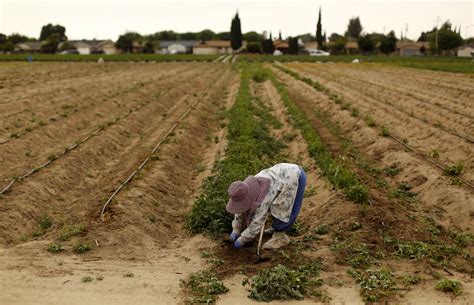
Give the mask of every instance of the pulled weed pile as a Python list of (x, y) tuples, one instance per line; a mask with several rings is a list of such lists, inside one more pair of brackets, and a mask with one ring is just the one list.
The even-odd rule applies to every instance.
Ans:
[(296, 269), (290, 269), (280, 264), (274, 267), (265, 269), (250, 278), (245, 278), (242, 284), (245, 286), (250, 286), (250, 293), (248, 297), (255, 300), (268, 302), (274, 300), (303, 299), (305, 295), (322, 296), (322, 292), (314, 289), (322, 285), (322, 280), (317, 278), (322, 268), (322, 264), (317, 260), (307, 265), (303, 265)]

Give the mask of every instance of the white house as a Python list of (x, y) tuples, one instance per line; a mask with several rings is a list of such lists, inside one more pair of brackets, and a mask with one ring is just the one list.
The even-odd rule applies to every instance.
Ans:
[(109, 40), (73, 40), (68, 42), (76, 49), (78, 53), (84, 55), (97, 53), (104, 54), (116, 54), (117, 50), (113, 41)]
[(470, 43), (470, 44), (465, 45), (458, 48), (457, 55), (459, 57), (474, 57), (474, 43)]
[(15, 50), (16, 52), (25, 53), (36, 53), (40, 52), (42, 44), (42, 42), (36, 41), (32, 42), (27, 42), (17, 43), (15, 46)]
[(212, 41), (208, 41), (202, 42), (194, 46), (193, 50), (193, 54), (202, 55), (226, 54), (232, 54), (233, 52), (230, 41), (218, 40), (210, 40)]
[(192, 53), (193, 51), (193, 47), (198, 44), (198, 41), (192, 40), (184, 40), (180, 41), (164, 41), (160, 42), (159, 47), (159, 51), (160, 53), (169, 54), (179, 54)]

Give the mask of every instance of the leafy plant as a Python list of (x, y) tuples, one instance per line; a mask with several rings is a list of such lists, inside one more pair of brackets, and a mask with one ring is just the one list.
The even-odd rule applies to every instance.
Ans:
[(211, 304), (216, 302), (219, 294), (223, 294), (229, 291), (228, 289), (210, 270), (200, 271), (201, 272), (192, 273), (187, 281), (182, 281), (182, 285), (192, 291), (192, 299), (190, 300), (192, 304), (197, 303)]
[(464, 168), (464, 164), (461, 162), (459, 162), (453, 165), (449, 166), (448, 166), (444, 169), (444, 173), (447, 175), (456, 176), (461, 174)]
[(53, 253), (57, 253), (61, 252), (65, 250), (63, 246), (64, 245), (62, 245), (58, 243), (52, 243), (48, 245), (47, 250), (49, 252)]
[(322, 280), (315, 280), (315, 278), (319, 273), (322, 267), (321, 263), (315, 263), (317, 264), (303, 266), (296, 270), (290, 269), (282, 265), (278, 265), (274, 267), (261, 270), (260, 272), (250, 278), (247, 278), (241, 283), (245, 286), (250, 285), (250, 293), (247, 297), (260, 301), (268, 302), (274, 300), (284, 300), (295, 299), (300, 300), (304, 298), (304, 296), (311, 293), (315, 287), (322, 285)]
[(427, 244), (422, 242), (409, 242), (405, 243), (401, 242), (398, 242), (395, 247), (395, 253), (400, 257), (412, 259), (420, 259), (428, 255), (429, 251), (429, 248)]
[(431, 158), (438, 159), (440, 155), (439, 151), (436, 149), (431, 149), (429, 153), (428, 154), (429, 157)]
[(388, 127), (386, 126), (381, 126), (380, 133), (383, 137), (387, 137), (390, 136), (390, 132)]
[(92, 282), (93, 280), (93, 278), (89, 276), (84, 276), (86, 277), (83, 277), (81, 281), (85, 283), (88, 282)]
[(84, 244), (80, 243), (76, 245), (75, 245), (73, 249), (75, 253), (76, 253), (80, 254), (91, 250), (93, 248), (88, 244)]
[(365, 119), (366, 122), (369, 127), (374, 127), (376, 124), (373, 118), (369, 115), (367, 115)]
[(368, 302), (377, 302), (383, 297), (389, 296), (394, 293), (397, 288), (395, 282), (393, 278), (393, 274), (388, 270), (383, 268), (379, 270), (375, 270), (369, 269), (362, 272), (359, 272), (351, 268), (348, 272), (355, 280), (358, 286), (361, 290), (361, 294), (364, 300)]
[(62, 229), (59, 236), (59, 240), (63, 241), (67, 241), (68, 240), (72, 237), (78, 235), (79, 235), (85, 232), (85, 226), (82, 224), (78, 224), (80, 225), (64, 225)]
[(125, 277), (129, 278), (134, 277), (134, 273), (130, 272), (128, 272), (124, 274), (123, 277)]
[(442, 279), (437, 283), (435, 288), (440, 291), (454, 293), (452, 294), (457, 295), (461, 294), (462, 290), (462, 284), (458, 281), (446, 279)]

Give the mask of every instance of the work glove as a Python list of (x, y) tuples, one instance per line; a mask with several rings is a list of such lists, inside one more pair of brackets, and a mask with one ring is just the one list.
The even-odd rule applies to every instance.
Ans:
[(230, 235), (230, 240), (232, 243), (236, 243), (234, 242), (239, 238), (240, 234), (239, 232), (232, 232)]
[(239, 240), (241, 239), (237, 239), (234, 244), (234, 248), (237, 249), (243, 248), (242, 247), (244, 243)]

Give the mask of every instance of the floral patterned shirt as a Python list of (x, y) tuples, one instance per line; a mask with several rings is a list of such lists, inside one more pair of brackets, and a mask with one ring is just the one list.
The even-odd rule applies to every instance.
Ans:
[[(284, 222), (288, 222), (290, 218), (298, 187), (298, 182), (301, 171), (299, 166), (295, 164), (285, 163), (279, 163), (270, 168), (262, 170), (255, 176), (267, 178), (271, 180), (269, 189), (261, 204), (256, 210), (249, 225), (242, 233), (239, 239), (242, 244), (254, 239), (256, 235), (260, 232), (262, 226), (264, 225), (269, 213), (274, 217)], [(237, 214), (232, 223), (233, 231), (239, 233), (245, 228), (245, 219), (241, 214)]]

